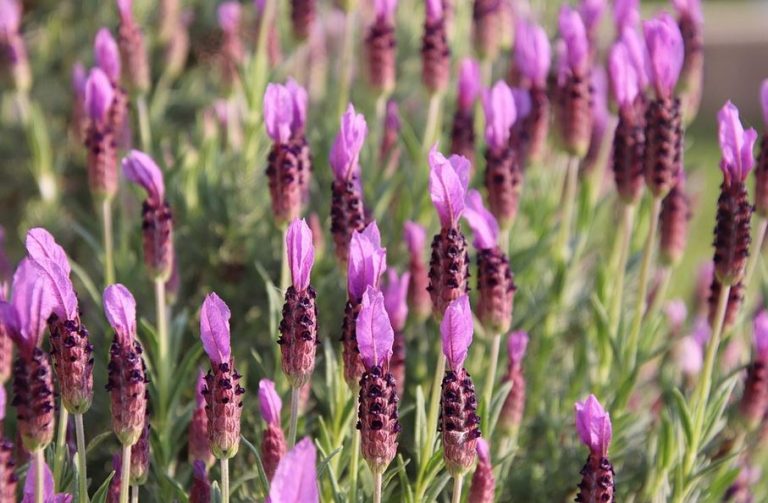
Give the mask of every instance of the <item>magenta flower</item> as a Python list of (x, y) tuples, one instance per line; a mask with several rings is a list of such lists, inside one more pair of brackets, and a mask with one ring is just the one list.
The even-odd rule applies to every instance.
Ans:
[(160, 169), (150, 156), (137, 150), (132, 150), (128, 156), (123, 159), (122, 163), (123, 171), (127, 179), (136, 183), (143, 187), (147, 193), (148, 199), (154, 206), (162, 206), (165, 200), (163, 175)]
[(416, 222), (409, 220), (404, 223), (404, 230), (403, 234), (407, 249), (410, 255), (420, 257), (423, 253), (424, 248), (426, 241), (426, 232), (425, 228)]
[(500, 80), (495, 83), (491, 89), (483, 91), (483, 106), (486, 118), (486, 125), (485, 134), (487, 142), (491, 148), (498, 151), (506, 148), (509, 141), (510, 133), (511, 128), (517, 118), (514, 97), (510, 88), (504, 81)]
[(614, 11), (614, 19), (616, 24), (617, 32), (622, 33), (627, 28), (632, 28), (636, 26), (639, 21), (640, 17), (638, 8), (639, 0), (615, 0), (613, 9)]
[(468, 352), (473, 336), (473, 319), (468, 296), (464, 295), (451, 302), (446, 309), (443, 320), (440, 325), (442, 344), (442, 350), (446, 358), (450, 369), (454, 371), (458, 371), (462, 368)]
[(760, 359), (764, 360), (768, 359), (768, 311), (764, 310), (761, 310), (754, 319), (753, 326), (753, 338), (756, 351), (758, 355), (756, 359)]
[(429, 189), (431, 198), (440, 219), (443, 228), (456, 228), (464, 207), (464, 201), (469, 182), (470, 170), (470, 162), (462, 156), (453, 155), (446, 159), (437, 149), (437, 144), (431, 150), (429, 155), (430, 175)]
[(224, 363), (228, 364), (231, 356), (230, 333), (229, 321), (231, 314), (229, 308), (215, 293), (211, 293), (205, 299), (201, 310), (200, 321), (200, 334), (203, 347), (214, 366)]
[(94, 43), (94, 56), (96, 64), (106, 75), (112, 83), (120, 81), (121, 67), (119, 50), (117, 43), (111, 33), (107, 28), (101, 28), (97, 33)]
[(329, 159), (335, 178), (340, 181), (348, 180), (359, 175), (359, 157), (367, 132), (367, 125), (364, 116), (355, 112), (354, 106), (350, 104), (342, 117), (341, 126), (330, 151)]
[(680, 328), (685, 322), (687, 318), (688, 312), (685, 302), (681, 299), (675, 299), (668, 301), (663, 311), (667, 318), (669, 325), (674, 328)]
[(265, 422), (273, 425), (280, 426), (280, 413), (282, 405), (281, 399), (276, 391), (274, 382), (268, 379), (261, 379), (259, 382), (259, 389), (258, 393), (261, 415)]
[(586, 28), (583, 20), (580, 14), (575, 10), (568, 6), (564, 6), (560, 9), (559, 18), (559, 30), (561, 38), (564, 43), (563, 48), (563, 61), (559, 62), (561, 71), (569, 71), (572, 73), (581, 73), (585, 72), (587, 67), (589, 54), (589, 44), (586, 33)]
[(467, 57), (462, 60), (459, 67), (458, 94), (458, 105), (460, 109), (470, 111), (474, 105), (475, 101), (480, 93), (481, 87), (481, 81), (480, 68), (478, 62), (472, 58)]
[(756, 131), (751, 128), (745, 131), (739, 118), (739, 111), (729, 100), (718, 113), (718, 135), (722, 156), (720, 167), (723, 172), (726, 185), (736, 182), (743, 182), (754, 165), (753, 147), (757, 137)]
[(760, 93), (760, 100), (763, 116), (764, 124), (768, 129), (768, 79), (765, 79), (762, 83)]
[(133, 22), (132, 9), (132, 0), (116, 0), (117, 6), (121, 20)]
[(66, 253), (62, 247), (56, 242), (54, 237), (44, 228), (33, 228), (28, 231), (25, 241), (25, 246), (28, 254), (31, 259), (39, 263), (48, 260), (53, 262), (60, 267), (68, 277), (71, 273), (71, 268)]
[(496, 248), (499, 231), (499, 227), (496, 219), (491, 212), (484, 207), (481, 194), (476, 190), (470, 190), (467, 195), (465, 204), (464, 217), (471, 227), (475, 237), (474, 243), (474, 247), (480, 250)]
[(645, 43), (641, 38), (638, 31), (633, 28), (626, 28), (621, 32), (620, 40), (624, 45), (628, 56), (632, 63), (636, 72), (640, 89), (643, 90), (650, 84), (650, 65), (647, 47)]
[(609, 57), (609, 69), (614, 96), (619, 105), (624, 108), (632, 106), (639, 92), (639, 81), (636, 69), (630, 58), (629, 52), (623, 42), (617, 41), (611, 49)]
[(17, 0), (0, 0), (0, 36), (4, 36), (7, 37), (12, 34), (16, 34), (19, 30), (22, 16), (22, 4)]
[(105, 73), (99, 68), (95, 68), (90, 71), (89, 76), (86, 82), (85, 93), (85, 107), (91, 119), (95, 122), (104, 122), (107, 117), (107, 113), (113, 101), (115, 92), (109, 79)]
[(374, 0), (374, 10), (377, 19), (390, 22), (394, 19), (398, 1), (396, 0)]
[(592, 33), (597, 29), (606, 9), (606, 0), (582, 0), (579, 6), (579, 12), (583, 20), (587, 32)]
[(362, 231), (355, 231), (350, 242), (348, 264), (348, 277), (347, 286), (349, 298), (357, 302), (361, 300), (368, 286), (378, 288), (380, 277), (386, 269), (386, 248), (381, 247), (381, 239), (378, 227), (374, 221)]
[(314, 261), (314, 247), (313, 243), (312, 232), (304, 219), (296, 219), (289, 226), (285, 237), (286, 241), (287, 257), (291, 274), (293, 286), (298, 291), (302, 291), (306, 290), (310, 282), (310, 276)]
[(304, 130), (307, 115), (308, 103), (309, 99), (307, 90), (296, 82), (293, 78), (288, 78), (285, 85), (290, 94), (292, 102), (293, 118), (291, 125), (291, 129), (294, 135), (295, 135)]
[(663, 13), (655, 18), (644, 22), (643, 29), (650, 60), (650, 77), (658, 98), (667, 98), (671, 97), (680, 74), (684, 59), (684, 42), (678, 26), (674, 19), (667, 13)]
[(516, 124), (519, 124), (521, 120), (527, 118), (532, 111), (533, 104), (530, 90), (520, 87), (512, 87), (511, 90), (515, 106), (516, 116)]
[(425, 0), (425, 14), (427, 22), (437, 22), (442, 19), (444, 14), (443, 9), (443, 0)]
[(362, 298), (361, 307), (356, 323), (356, 337), (361, 358), (366, 368), (371, 369), (375, 367), (384, 367), (392, 355), (392, 347), (394, 340), (394, 332), (385, 307), (383, 294), (372, 286), (368, 286)]
[(405, 272), (399, 277), (396, 270), (390, 268), (387, 272), (387, 281), (382, 290), (384, 297), (384, 304), (392, 326), (397, 331), (402, 331), (405, 327), (408, 314), (408, 309), (407, 296), (410, 280), (410, 272)]
[(264, 121), (268, 134), (275, 142), (285, 144), (304, 129), (306, 118), (306, 113), (308, 98), (306, 90), (290, 78), (285, 85), (269, 83), (265, 92), (263, 104)]
[(281, 459), (270, 485), (268, 503), (315, 503), (319, 501), (319, 495), (316, 466), (316, 448), (309, 437), (305, 437)]
[(217, 20), (220, 28), (223, 31), (230, 34), (235, 33), (239, 30), (241, 15), (241, 6), (239, 2), (235, 1), (227, 1), (219, 5), (217, 9)]
[(516, 63), (523, 76), (530, 81), (531, 86), (543, 89), (546, 85), (546, 80), (551, 62), (551, 46), (546, 32), (543, 27), (529, 21), (522, 21), (517, 24), (515, 35), (515, 52)]
[(523, 331), (516, 331), (509, 334), (507, 344), (509, 359), (512, 364), (520, 365), (525, 355), (529, 339), (527, 332)]
[(694, 21), (698, 23), (703, 22), (703, 14), (701, 4), (701, 0), (672, 0), (672, 3), (675, 9), (680, 16), (685, 16), (689, 17)]
[(73, 286), (69, 277), (70, 266), (64, 251), (55, 241), (48, 231), (42, 228), (35, 228), (28, 232), (26, 240), (27, 253), (29, 257), (45, 279), (46, 296), (50, 299), (52, 312), (61, 320), (76, 320), (78, 316), (78, 302)]
[(0, 301), (0, 320), (8, 334), (25, 354), (30, 355), (39, 344), (46, 327), (47, 320), (50, 315), (55, 304), (55, 300), (51, 297), (41, 270), (31, 259), (25, 258), (20, 262), (13, 277), (11, 302)]
[[(43, 468), (43, 503), (71, 503), (73, 499), (72, 495), (65, 493), (55, 493), (53, 475), (48, 465), (44, 463)], [(31, 462), (28, 470), (23, 492), (22, 503), (33, 503), (37, 500), (35, 498), (36, 480), (35, 475), (37, 471), (37, 459), (35, 458)]]
[(605, 410), (594, 395), (590, 395), (587, 399), (582, 402), (576, 402), (574, 407), (576, 428), (581, 440), (590, 450), (592, 454), (601, 457), (606, 457), (612, 434), (612, 427), (609, 414)]
[(137, 331), (136, 318), (136, 305), (134, 297), (126, 287), (120, 284), (109, 285), (104, 291), (103, 298), (103, 306), (105, 314), (110, 325), (116, 333), (116, 338), (121, 345), (126, 346), (130, 346), (136, 336)]

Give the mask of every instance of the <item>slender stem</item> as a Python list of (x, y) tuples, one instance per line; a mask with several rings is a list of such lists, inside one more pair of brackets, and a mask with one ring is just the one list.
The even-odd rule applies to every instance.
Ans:
[(340, 73), (338, 101), (338, 115), (341, 116), (344, 112), (349, 101), (349, 97), (351, 80), (351, 69), (353, 57), (353, 51), (354, 17), (354, 11), (349, 10), (345, 14), (344, 33), (342, 43), (343, 44), (341, 55), (342, 59)]
[(40, 448), (33, 453), (35, 464), (35, 488), (34, 497), (35, 503), (44, 503), (45, 490), (44, 489), (44, 467), (45, 463), (44, 456), (44, 449)]
[[(352, 503), (357, 503), (357, 492), (358, 472), (359, 462), (360, 440), (360, 432), (356, 429), (352, 429), (352, 448), (350, 464), (350, 489), (349, 487), (350, 497), (349, 501)], [(356, 418), (353, 417), (354, 422)]]
[(493, 390), (496, 374), (501, 341), (501, 334), (494, 334), (491, 344), (491, 358), (490, 363), (488, 366), (488, 372), (486, 377), (484, 393), (485, 413), (490, 418), (490, 410), (493, 393)]
[(637, 295), (634, 311), (633, 323), (627, 340), (626, 349), (626, 355), (630, 369), (634, 367), (637, 357), (639, 335), (645, 311), (647, 290), (648, 286), (651, 266), (651, 260), (654, 252), (658, 223), (662, 200), (661, 197), (655, 196), (652, 201), (651, 217), (648, 233), (643, 252), (643, 258), (640, 271)]
[(160, 397), (158, 410), (159, 430), (164, 431), (166, 424), (166, 393), (168, 382), (168, 376), (173, 374), (173, 363), (169, 359), (168, 353), (169, 349), (167, 318), (166, 300), (165, 281), (160, 277), (154, 279), (155, 287), (156, 313), (158, 348), (157, 360), (155, 363), (157, 369), (158, 383), (158, 390)]
[(221, 476), (222, 498), (222, 503), (229, 503), (230, 499), (229, 469), (229, 458), (222, 458), (221, 461)]
[(648, 308), (647, 313), (648, 317), (653, 317), (657, 313), (666, 297), (666, 292), (668, 288), (672, 271), (671, 266), (663, 266), (660, 271), (660, 279), (651, 304)]
[(106, 197), (101, 200), (102, 227), (104, 254), (104, 281), (107, 286), (115, 282), (114, 257), (113, 232), (112, 217), (112, 199)]
[(440, 106), (442, 101), (442, 93), (436, 92), (430, 95), (427, 120), (422, 143), (422, 150), (427, 153), (437, 139), (439, 127)]
[(88, 503), (87, 482), (87, 472), (86, 459), (85, 438), (83, 420), (83, 414), (74, 414), (76, 430), (77, 456), (78, 471), (79, 493), (81, 503)]
[(131, 502), (134, 503), (138, 503), (139, 501), (139, 491), (140, 489), (138, 485), (133, 485), (131, 488)]
[(151, 139), (150, 120), (145, 93), (142, 93), (137, 96), (136, 102), (137, 106), (137, 111), (142, 149), (147, 153), (151, 153)]
[(751, 243), (752, 248), (749, 255), (745, 274), (743, 281), (745, 288), (749, 287), (755, 269), (759, 261), (761, 254), (762, 246), (768, 225), (768, 220), (764, 217), (760, 217), (757, 226), (757, 232), (754, 234), (755, 238)]
[(461, 499), (464, 478), (464, 474), (454, 476), (454, 481), (452, 499), (452, 503), (460, 503)]
[(381, 503), (382, 493), (383, 474), (377, 471), (373, 473), (374, 480), (374, 484), (373, 503)]
[(122, 447), (122, 463), (121, 468), (120, 491), (120, 503), (129, 503), (130, 474), (131, 462), (131, 445), (124, 444)]
[(284, 227), (282, 233), (282, 248), (280, 285), (281, 292), (285, 294), (290, 284), (291, 279), (290, 274), (290, 269), (288, 261), (288, 253), (286, 237), (287, 237), (287, 227)]
[(291, 402), (289, 430), (289, 449), (293, 447), (295, 444), (297, 433), (298, 412), (299, 406), (299, 400), (301, 391), (301, 387), (292, 387), (291, 394)]
[(65, 407), (60, 406), (58, 426), (56, 445), (54, 460), (54, 482), (55, 488), (60, 489), (61, 487), (61, 477), (65, 461), (67, 447), (66, 442), (66, 437), (68, 421), (68, 412)]
[(555, 251), (563, 262), (567, 261), (569, 256), (569, 246), (571, 230), (571, 223), (573, 216), (576, 200), (578, 180), (578, 169), (579, 157), (573, 156), (568, 159), (563, 191), (563, 211), (556, 242)]
[(634, 220), (634, 205), (622, 204), (622, 217), (618, 231), (619, 236), (616, 241), (618, 245), (616, 260), (612, 258), (610, 266), (615, 275), (614, 286), (611, 296), (611, 300), (609, 312), (610, 328), (609, 333), (611, 337), (617, 337), (616, 332), (620, 322), (620, 314), (623, 296), (626, 265), (628, 258), (632, 235), (632, 231)]
[(438, 426), (440, 400), (442, 379), (445, 372), (446, 362), (445, 356), (441, 354), (439, 357), (438, 366), (435, 372), (433, 382), (430, 399), (430, 403), (428, 411), (427, 424), (427, 431), (426, 440), (424, 446), (425, 453), (421, 456), (422, 463), (426, 464), (433, 453), (433, 445)]

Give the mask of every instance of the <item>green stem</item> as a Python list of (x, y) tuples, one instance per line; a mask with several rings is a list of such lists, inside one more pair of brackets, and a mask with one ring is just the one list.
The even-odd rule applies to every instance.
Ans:
[(40, 448), (33, 453), (35, 461), (35, 491), (34, 495), (35, 503), (44, 503), (45, 496), (44, 485), (44, 467), (45, 463), (44, 456), (44, 449)]
[(54, 480), (54, 485), (56, 489), (61, 489), (61, 477), (65, 461), (66, 452), (67, 448), (66, 443), (66, 438), (68, 419), (68, 412), (65, 407), (60, 406), (57, 436), (55, 453), (54, 458), (54, 466), (53, 470)]
[(620, 321), (624, 287), (624, 283), (626, 268), (632, 236), (632, 230), (634, 222), (634, 205), (622, 204), (622, 216), (618, 232), (616, 256), (611, 259), (610, 266), (615, 275), (614, 287), (611, 296), (611, 301), (609, 311), (610, 328), (609, 335), (612, 337), (617, 337), (617, 332)]
[(654, 252), (658, 223), (662, 200), (661, 197), (653, 196), (649, 229), (643, 252), (643, 256), (638, 283), (638, 288), (634, 311), (634, 316), (631, 329), (626, 346), (626, 356), (629, 369), (633, 369), (636, 364), (640, 329), (645, 312), (647, 289), (649, 281), (651, 261)]
[(454, 476), (454, 481), (452, 499), (452, 503), (460, 503), (461, 499), (464, 478), (464, 474)]
[(131, 489), (131, 502), (134, 503), (138, 503), (139, 501), (139, 491), (140, 489), (138, 485), (133, 485)]
[[(349, 501), (352, 503), (357, 503), (357, 493), (358, 471), (359, 460), (360, 442), (360, 432), (356, 429), (352, 429), (352, 448), (350, 464), (350, 485), (349, 489), (350, 493), (350, 497)], [(357, 418), (353, 417), (353, 421)]]
[(295, 444), (297, 433), (298, 414), (300, 393), (301, 387), (292, 387), (291, 394), (290, 422), (289, 425), (289, 449), (293, 447)]
[(660, 271), (660, 277), (657, 289), (652, 300), (652, 302), (647, 311), (647, 315), (650, 319), (659, 311), (665, 298), (672, 272), (671, 266), (664, 266)]
[(495, 334), (491, 342), (491, 359), (489, 364), (485, 382), (484, 396), (485, 410), (485, 415), (490, 418), (490, 411), (494, 385), (496, 374), (501, 341), (501, 334)]
[(439, 127), (440, 106), (442, 101), (442, 93), (436, 92), (430, 95), (427, 119), (422, 144), (422, 148), (423, 152), (428, 152), (437, 139)]
[(128, 503), (129, 501), (130, 478), (131, 458), (131, 445), (124, 444), (122, 447), (122, 463), (121, 468), (120, 491), (120, 503)]
[(435, 372), (432, 387), (430, 398), (430, 403), (428, 411), (427, 424), (427, 431), (426, 440), (424, 446), (424, 452), (421, 457), (422, 463), (426, 464), (432, 456), (434, 445), (435, 436), (438, 428), (439, 412), (442, 379), (445, 372), (446, 362), (445, 356), (441, 354), (439, 357), (438, 366)]
[(745, 274), (743, 281), (744, 286), (748, 289), (756, 267), (760, 259), (762, 246), (768, 225), (768, 220), (764, 217), (759, 217), (757, 227), (757, 231), (754, 235), (755, 237), (751, 244), (752, 248), (749, 255)]
[(167, 316), (165, 282), (163, 278), (159, 277), (154, 279), (155, 289), (156, 311), (157, 336), (158, 340), (158, 352), (157, 359), (155, 363), (157, 371), (158, 381), (158, 392), (160, 396), (158, 411), (159, 421), (159, 431), (164, 431), (166, 424), (166, 393), (168, 382), (168, 376), (173, 374), (173, 362), (170, 361), (168, 355), (169, 349)]
[(229, 466), (229, 458), (222, 458), (221, 461), (221, 476), (222, 498), (222, 503), (229, 503), (230, 499)]
[(282, 252), (281, 263), (280, 290), (284, 295), (290, 285), (291, 280), (290, 273), (290, 269), (288, 261), (287, 236), (287, 226), (282, 229), (282, 243), (281, 248)]
[(86, 503), (89, 501), (87, 489), (87, 472), (86, 457), (85, 438), (83, 420), (83, 414), (74, 414), (76, 430), (77, 455), (78, 471), (79, 492), (80, 497), (79, 501), (82, 503)]
[(340, 71), (338, 102), (338, 115), (341, 116), (346, 109), (349, 99), (351, 80), (351, 70), (353, 55), (354, 15), (354, 11), (347, 11), (345, 15), (344, 32), (342, 44), (342, 63)]
[(579, 157), (573, 156), (567, 160), (567, 169), (564, 181), (563, 196), (563, 211), (555, 247), (555, 251), (563, 262), (567, 261), (569, 257), (569, 244), (571, 236), (571, 223), (573, 216), (576, 200), (578, 181), (578, 171)]
[(151, 151), (151, 139), (150, 120), (145, 93), (142, 93), (137, 96), (136, 102), (141, 145), (144, 152), (150, 155)]
[(374, 484), (373, 503), (381, 503), (382, 493), (383, 474), (377, 471), (373, 473), (374, 480)]
[(104, 279), (105, 285), (112, 285), (115, 281), (114, 256), (112, 210), (112, 198), (104, 197), (101, 201), (102, 229), (103, 235), (104, 259)]

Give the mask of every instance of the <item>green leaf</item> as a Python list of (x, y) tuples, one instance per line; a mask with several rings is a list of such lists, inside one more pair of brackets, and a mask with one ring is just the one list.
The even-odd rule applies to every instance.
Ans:
[(86, 456), (92, 454), (93, 450), (101, 444), (105, 440), (113, 435), (113, 431), (106, 431), (97, 435), (90, 440), (86, 447)]
[(263, 463), (261, 458), (260, 451), (250, 442), (244, 437), (246, 436), (241, 435), (241, 440), (246, 447), (254, 454), (256, 460), (256, 464), (257, 472), (263, 494), (269, 494), (269, 481), (263, 466)]
[(115, 475), (115, 471), (112, 471), (93, 495), (91, 499), (91, 503), (106, 503), (107, 493), (112, 479)]
[(678, 388), (672, 388), (672, 395), (675, 401), (676, 409), (681, 421), (681, 426), (683, 429), (686, 441), (686, 445), (690, 447), (693, 442), (693, 435), (694, 435), (692, 418), (685, 398)]

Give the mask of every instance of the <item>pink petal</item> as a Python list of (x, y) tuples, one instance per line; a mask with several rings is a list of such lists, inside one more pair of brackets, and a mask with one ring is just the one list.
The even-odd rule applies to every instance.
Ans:
[(688, 335), (680, 339), (674, 352), (675, 359), (675, 363), (682, 373), (687, 376), (695, 376), (700, 372), (703, 365), (703, 352), (702, 347), (693, 336)]
[(755, 347), (758, 355), (763, 359), (768, 358), (768, 311), (762, 309), (754, 319), (754, 324), (753, 335)]
[(107, 28), (101, 28), (97, 33), (94, 43), (94, 56), (96, 64), (106, 75), (111, 82), (119, 82), (121, 73), (120, 56), (117, 43), (111, 33)]
[(460, 64), (458, 86), (458, 99), (459, 107), (464, 110), (470, 110), (473, 106), (476, 99), (480, 92), (481, 86), (481, 80), (479, 63), (472, 58), (464, 58)]
[(614, 19), (617, 27), (617, 31), (620, 32), (627, 27), (632, 28), (639, 22), (640, 16), (638, 8), (639, 0), (615, 0), (614, 5)]
[(90, 71), (89, 76), (86, 82), (85, 95), (85, 105), (89, 115), (93, 121), (100, 122), (106, 120), (106, 114), (112, 104), (114, 97), (114, 89), (107, 76), (100, 68), (95, 68)]
[(408, 314), (407, 295), (410, 277), (410, 273), (406, 272), (399, 277), (396, 270), (390, 268), (387, 272), (387, 282), (382, 290), (386, 310), (391, 322), (393, 329), (400, 331), (404, 329), (407, 319)]
[(484, 207), (480, 193), (476, 190), (470, 190), (467, 196), (465, 204), (464, 217), (470, 225), (475, 236), (474, 245), (476, 249), (491, 249), (496, 247), (499, 230), (498, 224), (493, 214)]
[(132, 150), (128, 156), (123, 159), (122, 163), (123, 171), (127, 179), (136, 183), (143, 187), (146, 191), (150, 201), (157, 205), (163, 204), (165, 199), (163, 174), (161, 170), (150, 156), (138, 150)]
[(410, 255), (412, 256), (419, 257), (423, 254), (426, 240), (426, 232), (423, 226), (411, 220), (404, 222), (404, 239)]
[(477, 452), (480, 462), (487, 464), (490, 464), (490, 449), (487, 441), (483, 438), (478, 438), (477, 441), (476, 448)]
[(316, 467), (316, 450), (310, 438), (305, 437), (281, 459), (271, 482), (268, 500), (271, 503), (319, 503), (319, 494)]
[(290, 225), (286, 234), (286, 238), (287, 257), (294, 287), (298, 291), (305, 291), (309, 285), (311, 271), (314, 261), (314, 249), (312, 231), (304, 219), (296, 219)]
[(432, 201), (438, 213), (443, 228), (451, 228), (456, 226), (464, 208), (464, 200), (469, 180), (469, 161), (463, 157), (454, 155), (448, 160), (438, 151), (436, 145), (431, 148), (429, 156), (430, 172), (430, 179), (429, 188)]
[(20, 0), (0, 0), (0, 34), (5, 33), (14, 34), (19, 31), (22, 15), (22, 5)]
[(284, 144), (288, 143), (291, 137), (291, 126), (294, 119), (294, 103), (290, 92), (285, 85), (269, 83), (264, 96), (263, 107), (264, 121), (267, 132), (273, 141)]
[(435, 22), (440, 20), (443, 16), (443, 0), (425, 0), (425, 15), (427, 20), (431, 22)]
[(681, 327), (686, 321), (688, 312), (685, 302), (681, 299), (672, 299), (666, 304), (664, 311), (669, 323), (673, 327)]
[(258, 392), (261, 415), (265, 422), (273, 425), (280, 426), (280, 414), (282, 403), (280, 397), (276, 391), (274, 382), (268, 379), (261, 379), (259, 383), (259, 390)]
[[(33, 458), (29, 466), (24, 486), (22, 503), (35, 503), (35, 498), (36, 474), (37, 470), (37, 459)], [(44, 463), (43, 468), (43, 499), (45, 503), (50, 503), (54, 497), (54, 484), (53, 475), (48, 465)]]
[(241, 6), (239, 2), (235, 1), (227, 1), (219, 5), (217, 11), (217, 18), (219, 26), (222, 31), (233, 34), (238, 31), (241, 17)]
[(374, 11), (378, 19), (388, 20), (392, 20), (394, 16), (397, 5), (397, 0), (374, 0)]
[(11, 302), (15, 309), (18, 318), (18, 332), (10, 334), (17, 344), (26, 350), (30, 350), (38, 345), (47, 326), (47, 321), (53, 309), (54, 301), (46, 287), (46, 280), (42, 275), (39, 267), (35, 265), (29, 258), (25, 258), (20, 263), (14, 275), (12, 289), (12, 297)]
[(486, 120), (486, 127), (485, 132), (486, 142), (493, 148), (499, 150), (506, 148), (510, 135), (510, 130), (515, 121), (517, 116), (515, 106), (514, 98), (510, 88), (505, 82), (500, 80), (489, 90), (483, 93), (483, 104)]
[(231, 315), (228, 307), (215, 293), (211, 293), (205, 299), (202, 306), (200, 318), (200, 335), (203, 346), (213, 364), (229, 363), (231, 353), (229, 320)]
[(519, 365), (522, 361), (525, 355), (529, 339), (527, 332), (523, 331), (516, 331), (509, 334), (507, 345), (510, 362)]
[(559, 27), (560, 35), (565, 43), (565, 62), (568, 68), (572, 72), (580, 72), (585, 70), (588, 61), (589, 45), (586, 33), (586, 28), (581, 16), (577, 11), (567, 5), (560, 8), (559, 21)]
[(745, 180), (754, 163), (752, 152), (754, 144), (757, 138), (757, 133), (751, 129), (745, 132), (741, 123), (738, 110), (729, 100), (718, 113), (718, 134), (722, 156), (721, 167), (727, 184)]
[(78, 300), (69, 276), (53, 261), (46, 259), (39, 261), (33, 261), (34, 265), (39, 269), (40, 273), (44, 280), (44, 292), (51, 306), (52, 312), (62, 320), (74, 320), (78, 318), (79, 313), (78, 304)]
[(517, 117), (516, 122), (518, 122), (522, 119), (526, 118), (530, 113), (532, 109), (531, 93), (527, 89), (519, 87), (513, 87), (511, 90), (515, 106), (516, 114)]
[(469, 299), (467, 295), (463, 295), (450, 303), (445, 312), (444, 317), (440, 325), (443, 352), (446, 357), (450, 369), (456, 371), (462, 368), (463, 363), (466, 358), (473, 335), (473, 321), (472, 314), (469, 303)]
[(672, 3), (679, 15), (688, 17), (697, 23), (703, 22), (703, 14), (701, 4), (701, 0), (672, 0)]
[(629, 52), (623, 42), (617, 41), (613, 46), (609, 55), (609, 69), (614, 96), (619, 105), (630, 108), (639, 92), (637, 72), (630, 59)]
[(628, 56), (635, 70), (638, 81), (639, 88), (643, 90), (649, 85), (650, 79), (650, 60), (647, 48), (644, 42), (635, 28), (625, 28), (621, 33), (620, 41), (624, 44)]
[(760, 94), (760, 102), (762, 110), (764, 123), (764, 124), (768, 130), (768, 79), (766, 79), (761, 83)]
[(582, 18), (583, 18), (585, 26), (589, 32), (591, 32), (596, 29), (604, 13), (606, 6), (605, 0), (582, 0), (579, 6), (579, 10)]
[(103, 296), (103, 306), (105, 314), (110, 325), (115, 332), (119, 341), (124, 345), (129, 344), (135, 338), (137, 330), (136, 319), (136, 303), (134, 297), (126, 287), (121, 284), (109, 285), (104, 291)]
[(3, 421), (5, 417), (6, 411), (6, 394), (4, 386), (0, 386), (0, 421)]
[(367, 132), (367, 125), (364, 116), (356, 113), (354, 107), (350, 104), (342, 117), (340, 130), (332, 146), (329, 156), (329, 161), (333, 170), (335, 178), (343, 182), (359, 175), (359, 157)]
[(612, 428), (609, 414), (604, 410), (602, 406), (594, 395), (590, 395), (584, 402), (576, 402), (574, 409), (576, 428), (583, 443), (590, 448), (593, 454), (603, 456), (607, 455), (608, 447), (610, 443), (612, 435)]
[(357, 317), (356, 328), (356, 337), (362, 361), (368, 370), (376, 366), (385, 366), (392, 354), (392, 347), (394, 339), (394, 333), (384, 303), (384, 295), (379, 291), (369, 285), (362, 298), (361, 309)]
[(132, 20), (132, 0), (115, 0), (122, 19), (127, 20)]
[(530, 81), (531, 85), (542, 88), (546, 85), (546, 79), (551, 63), (551, 46), (546, 31), (540, 26), (534, 23), (522, 20), (517, 26), (515, 48), (514, 52), (517, 65), (522, 74)]
[(286, 82), (286, 86), (291, 96), (293, 108), (293, 116), (291, 126), (292, 133), (295, 134), (299, 131), (304, 129), (305, 125), (309, 98), (306, 89), (300, 85), (294, 80), (289, 78)]
[(26, 250), (30, 258), (35, 261), (40, 262), (47, 259), (53, 262), (61, 268), (67, 275), (71, 275), (71, 268), (65, 251), (56, 241), (54, 237), (44, 228), (38, 227), (29, 230), (26, 235), (25, 244)]
[(386, 268), (386, 249), (381, 247), (379, 231), (376, 223), (372, 222), (361, 232), (353, 233), (350, 243), (348, 263), (348, 278), (347, 282), (349, 299), (359, 302), (368, 286), (378, 287), (380, 278)]
[(658, 97), (670, 97), (673, 92), (681, 71), (684, 58), (684, 46), (682, 36), (677, 23), (665, 12), (655, 18), (643, 23), (643, 28), (650, 59), (651, 78)]

